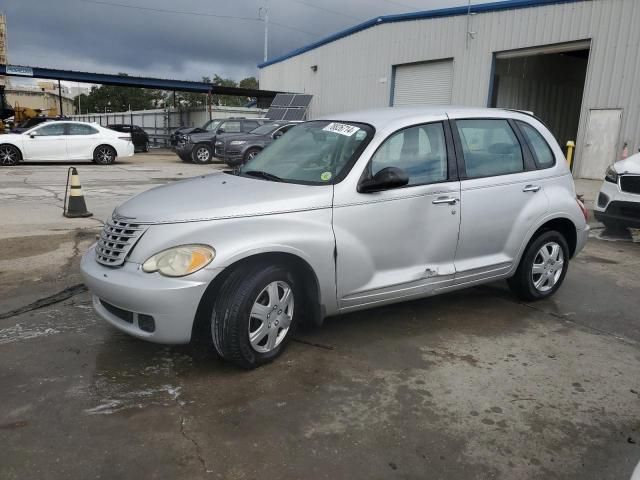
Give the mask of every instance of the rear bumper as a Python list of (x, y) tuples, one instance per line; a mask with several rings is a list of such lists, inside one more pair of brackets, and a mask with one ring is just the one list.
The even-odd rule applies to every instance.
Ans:
[[(218, 274), (219, 270), (204, 270), (188, 277), (176, 278), (165, 277), (159, 274), (145, 274), (136, 263), (126, 262), (122, 268), (112, 268), (100, 265), (95, 259), (95, 251), (92, 247), (81, 259), (81, 272), (85, 283), (93, 295), (93, 307), (97, 314), (113, 326), (133, 336), (156, 343), (171, 344), (181, 344), (190, 342), (193, 324), (199, 303), (209, 283)], [(141, 328), (141, 321), (146, 320), (143, 316), (152, 317), (154, 328), (150, 331)]]

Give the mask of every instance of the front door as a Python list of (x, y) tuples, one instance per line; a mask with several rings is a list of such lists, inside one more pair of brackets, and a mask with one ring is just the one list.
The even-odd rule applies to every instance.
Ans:
[(53, 121), (54, 122), (48, 122), (24, 134), (25, 136), (23, 143), (23, 147), (25, 156), (25, 160), (63, 160), (67, 159), (67, 138), (65, 134), (65, 123)]
[(462, 211), (458, 247), (455, 260), (456, 274), (456, 284), (465, 284), (501, 276), (510, 270), (516, 260), (523, 240), (533, 225), (548, 210), (548, 201), (540, 172), (536, 170), (530, 153), (522, 145), (509, 121), (504, 119), (471, 119), (452, 121), (458, 149), (462, 154), (460, 166)]
[(337, 188), (334, 200), (334, 228), (337, 252), (337, 291), (340, 307), (344, 311), (370, 305), (426, 295), (430, 290), (451, 284), (454, 278), (454, 263), (460, 216), (459, 183), (455, 175), (453, 150), (448, 125), (444, 120), (402, 129), (389, 136), (379, 147), (365, 169), (364, 177), (370, 178), (385, 167), (401, 168), (409, 177), (408, 186), (371, 193), (350, 192)]
[(622, 109), (591, 109), (589, 114), (584, 146), (581, 157), (580, 177), (602, 180), (608, 166), (618, 160), (616, 155), (618, 146), (619, 134), (621, 126), (622, 114)]

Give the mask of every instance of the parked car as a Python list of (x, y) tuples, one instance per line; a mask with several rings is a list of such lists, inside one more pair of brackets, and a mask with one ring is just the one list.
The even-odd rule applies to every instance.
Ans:
[(597, 220), (601, 222), (608, 228), (614, 230), (627, 227), (640, 228), (640, 152), (609, 166), (606, 172), (605, 179), (601, 187), (594, 209), (594, 214)]
[(97, 313), (112, 325), (136, 337), (159, 343), (185, 343), (201, 334), (210, 339), (219, 356), (242, 367), (252, 368), (274, 359), (282, 352), (296, 323), (321, 324), (326, 317), (505, 279), (517, 297), (529, 302), (553, 296), (563, 282), (572, 257), (584, 247), (589, 231), (584, 205), (576, 198), (573, 180), (560, 146), (546, 127), (533, 116), (501, 109), (419, 108), (390, 108), (339, 115), (299, 124), (243, 166), (236, 174), (221, 172), (176, 182), (141, 193), (118, 207), (105, 225), (101, 238), (82, 258), (81, 269)]
[(216, 125), (216, 129), (212, 131), (190, 133), (180, 139), (175, 147), (175, 151), (183, 161), (192, 161), (195, 163), (205, 164), (213, 161), (215, 144), (222, 134), (226, 136), (250, 131), (267, 122), (266, 120), (253, 118), (249, 119), (241, 118), (243, 119), (223, 119)]
[(149, 137), (145, 130), (141, 127), (136, 125), (126, 124), (114, 124), (112, 125), (108, 125), (107, 128), (123, 133), (127, 133), (131, 135), (133, 144), (135, 149), (142, 152), (149, 152)]
[[(215, 131), (217, 126), (221, 121), (226, 119), (211, 119), (205, 123), (202, 127), (190, 127), (184, 126), (177, 129), (172, 132), (170, 136), (170, 143), (172, 147), (175, 147), (182, 138), (186, 138), (187, 135), (191, 133), (200, 133), (210, 131)], [(236, 117), (232, 117), (230, 118), (236, 119)]]
[(48, 121), (52, 121), (64, 119), (64, 117), (54, 117), (40, 116), (36, 116), (25, 120), (18, 125), (11, 129), (10, 133), (23, 133), (28, 130), (40, 124)]
[(247, 133), (227, 136), (223, 136), (215, 143), (215, 156), (222, 159), (226, 164), (232, 167), (236, 167), (247, 162), (257, 155), (261, 151), (275, 140), (279, 138), (291, 128), (301, 122), (275, 122), (262, 125), (255, 129)]
[(15, 165), (21, 161), (86, 160), (92, 160), (96, 163), (105, 165), (113, 163), (117, 157), (127, 157), (133, 155), (134, 149), (131, 137), (107, 128), (102, 127), (98, 124), (72, 121), (57, 121), (41, 124), (21, 134), (8, 134), (0, 137), (0, 165), (9, 166)]

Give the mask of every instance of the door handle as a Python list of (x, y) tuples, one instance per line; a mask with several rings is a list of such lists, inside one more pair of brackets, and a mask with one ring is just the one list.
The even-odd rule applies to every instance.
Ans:
[(453, 197), (440, 197), (432, 201), (433, 204), (446, 204), (453, 205), (457, 203), (458, 199)]
[(523, 188), (523, 192), (534, 192), (532, 193), (538, 192), (541, 188), (541, 186), (537, 185), (527, 185)]

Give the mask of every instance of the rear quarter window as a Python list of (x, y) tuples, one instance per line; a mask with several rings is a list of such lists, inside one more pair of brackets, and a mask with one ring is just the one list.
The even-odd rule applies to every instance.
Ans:
[(538, 167), (543, 169), (553, 167), (556, 161), (553, 152), (547, 142), (537, 129), (528, 123), (521, 121), (517, 121), (518, 126), (529, 143), (533, 151)]

